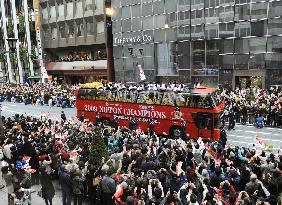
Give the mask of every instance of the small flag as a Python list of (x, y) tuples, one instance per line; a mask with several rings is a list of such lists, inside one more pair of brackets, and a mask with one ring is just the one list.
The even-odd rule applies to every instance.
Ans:
[(255, 144), (257, 147), (261, 147), (264, 148), (266, 144), (265, 141), (261, 140), (263, 139), (257, 135), (255, 138)]
[(263, 150), (263, 151), (268, 152), (272, 152), (273, 150), (273, 146), (267, 145), (269, 146), (266, 146)]

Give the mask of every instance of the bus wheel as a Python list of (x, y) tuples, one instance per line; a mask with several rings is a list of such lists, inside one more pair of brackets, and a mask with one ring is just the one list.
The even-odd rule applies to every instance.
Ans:
[(181, 127), (179, 126), (172, 126), (170, 129), (170, 137), (176, 139), (180, 138), (181, 134)]
[(100, 123), (101, 121), (102, 125), (106, 126), (110, 126), (111, 124), (111, 122), (109, 118), (103, 117), (102, 116)]

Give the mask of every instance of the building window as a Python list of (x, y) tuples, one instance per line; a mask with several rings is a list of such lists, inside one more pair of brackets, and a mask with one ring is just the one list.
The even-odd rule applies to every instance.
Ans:
[(44, 20), (47, 20), (48, 18), (48, 9), (47, 8), (43, 8), (42, 11), (42, 15)]
[(98, 22), (97, 23), (97, 33), (99, 34), (104, 33), (104, 22), (102, 21)]
[(96, 11), (97, 10), (103, 10), (104, 6), (103, 0), (95, 0)]
[(65, 24), (60, 24), (59, 27), (60, 38), (66, 38), (65, 28)]
[(76, 16), (81, 16), (83, 13), (82, 4), (82, 0), (77, 0), (76, 5)]
[(73, 22), (68, 22), (67, 25), (67, 29), (68, 37), (70, 38), (74, 37), (74, 26)]
[(52, 38), (53, 40), (57, 39), (57, 26), (56, 28), (55, 26), (51, 28), (52, 32), (51, 30), (52, 34)]
[(55, 6), (51, 6), (50, 9), (50, 16), (51, 20), (52, 18), (56, 18), (56, 7)]
[(77, 37), (82, 36), (83, 36), (83, 30), (84, 32), (83, 27), (83, 23), (81, 21), (77, 21), (76, 25), (77, 31)]
[(73, 2), (68, 2), (66, 6), (67, 6), (66, 12), (67, 10), (67, 15), (68, 17), (72, 17), (73, 15)]
[(58, 16), (63, 17), (64, 17), (64, 4), (60, 4), (59, 6), (58, 4)]
[(87, 18), (86, 23), (87, 31), (87, 35), (94, 35), (94, 28), (93, 19), (91, 18)]
[(85, 11), (93, 11), (93, 1), (91, 0), (85, 0)]

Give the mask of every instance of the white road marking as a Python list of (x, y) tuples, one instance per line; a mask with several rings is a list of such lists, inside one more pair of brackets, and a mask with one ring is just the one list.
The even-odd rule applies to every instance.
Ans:
[(10, 105), (10, 106), (15, 107), (18, 105), (12, 105), (14, 104)]
[(236, 129), (234, 130), (240, 132), (244, 130), (240, 130)]
[(265, 129), (272, 130), (275, 128), (268, 127)]
[(276, 133), (274, 134), (275, 136), (282, 135), (280, 133)]
[(277, 142), (281, 142), (281, 140), (269, 139), (264, 139), (262, 140), (268, 141)]
[(272, 133), (266, 132), (252, 131), (247, 131), (249, 130), (245, 131), (246, 132), (256, 134), (260, 134), (269, 135)]

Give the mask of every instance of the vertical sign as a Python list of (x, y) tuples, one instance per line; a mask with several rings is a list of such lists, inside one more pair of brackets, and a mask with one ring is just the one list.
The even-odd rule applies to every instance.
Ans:
[(40, 23), (39, 6), (38, 0), (33, 0), (34, 11), (35, 21), (36, 33), (37, 43), (38, 53), (39, 63), (41, 71), (41, 77), (44, 82), (45, 77), (46, 78), (48, 78), (47, 72), (44, 65), (43, 58), (42, 44), (41, 40)]

